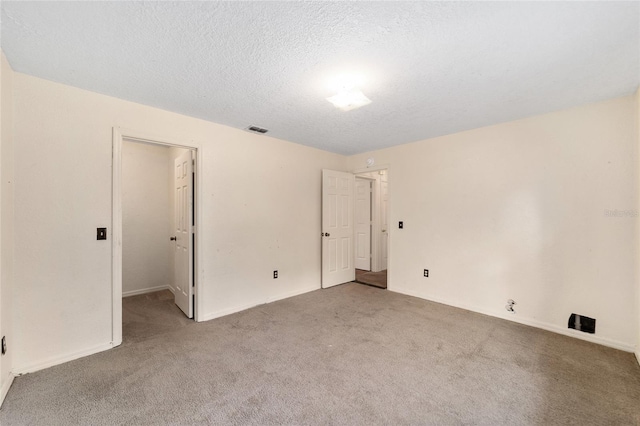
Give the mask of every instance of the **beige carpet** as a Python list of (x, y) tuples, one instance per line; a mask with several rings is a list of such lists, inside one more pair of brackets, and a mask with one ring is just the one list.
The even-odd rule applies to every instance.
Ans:
[(193, 323), (193, 320), (187, 318), (174, 302), (174, 296), (172, 292), (168, 290), (157, 292), (123, 298), (123, 344), (126, 345), (135, 343), (150, 339), (166, 333), (177, 331)]
[(376, 272), (367, 271), (356, 269), (356, 277), (355, 281), (364, 284), (370, 285), (381, 288), (386, 289), (387, 287), (387, 270)]
[[(633, 355), (568, 337), (355, 283), (305, 294), (204, 323), (173, 322), (171, 327), (144, 338), (142, 329), (137, 329), (134, 340), (118, 348), (17, 378), (0, 412), (0, 425), (280, 425), (469, 424), (492, 425), (632, 425), (640, 423), (640, 369)], [(152, 300), (142, 299), (148, 312), (137, 317), (172, 322)]]

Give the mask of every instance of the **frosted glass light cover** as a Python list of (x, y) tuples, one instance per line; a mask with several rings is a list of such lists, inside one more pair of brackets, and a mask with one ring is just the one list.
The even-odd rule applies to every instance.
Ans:
[(326, 99), (338, 108), (344, 111), (348, 111), (370, 104), (371, 100), (366, 97), (361, 91), (357, 90), (352, 90), (348, 91), (343, 91), (333, 96)]

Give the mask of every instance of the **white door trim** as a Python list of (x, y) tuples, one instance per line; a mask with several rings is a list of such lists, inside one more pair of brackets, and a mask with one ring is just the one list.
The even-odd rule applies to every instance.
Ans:
[(350, 172), (355, 175), (376, 171), (386, 170), (389, 171), (391, 167), (387, 164), (381, 164), (381, 165), (364, 168), (358, 169), (352, 171)]
[(194, 141), (182, 141), (178, 143), (166, 140), (160, 137), (133, 130), (113, 127), (112, 138), (112, 221), (111, 235), (112, 257), (112, 346), (119, 346), (122, 342), (122, 146), (123, 140), (191, 149), (196, 150), (195, 187), (196, 205), (195, 214), (196, 218), (195, 235), (195, 265), (194, 272), (195, 286), (194, 290), (195, 298), (195, 321), (204, 321), (203, 302), (203, 272), (201, 267), (202, 263), (203, 231), (200, 220), (202, 216), (202, 167), (203, 149), (202, 144)]

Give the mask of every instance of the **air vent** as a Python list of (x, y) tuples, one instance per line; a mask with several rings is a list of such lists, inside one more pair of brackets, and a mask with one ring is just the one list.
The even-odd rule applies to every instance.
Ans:
[(246, 130), (257, 133), (264, 134), (268, 132), (268, 130), (267, 129), (256, 126), (250, 126), (246, 128)]
[(568, 328), (575, 329), (584, 332), (594, 334), (596, 326), (596, 319), (573, 313), (570, 316), (568, 323)]

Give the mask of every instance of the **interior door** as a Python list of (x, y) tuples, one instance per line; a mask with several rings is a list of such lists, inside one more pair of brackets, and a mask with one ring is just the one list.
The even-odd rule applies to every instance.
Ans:
[(356, 178), (355, 181), (355, 266), (356, 269), (371, 271), (371, 180), (360, 178)]
[(353, 174), (329, 170), (323, 170), (322, 197), (322, 288), (326, 288), (347, 282), (355, 280), (354, 253), (353, 239), (354, 235), (353, 214), (355, 177)]
[(174, 160), (175, 219), (174, 228), (175, 235), (171, 238), (174, 242), (174, 275), (175, 303), (189, 318), (193, 318), (193, 234), (192, 230), (193, 208), (193, 166), (192, 151), (188, 150)]
[(388, 231), (389, 227), (388, 218), (388, 185), (386, 174), (381, 177), (383, 178), (380, 183), (380, 211), (381, 221), (380, 262), (380, 270), (387, 270), (388, 248)]

